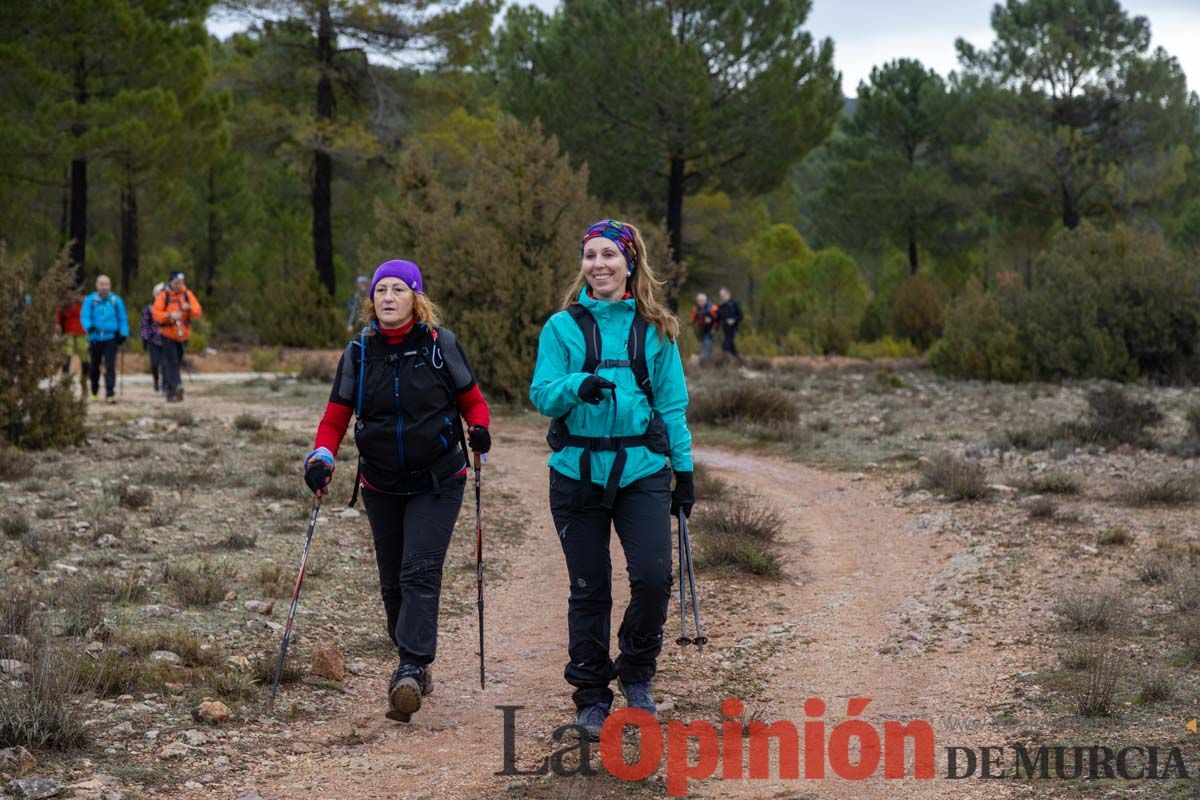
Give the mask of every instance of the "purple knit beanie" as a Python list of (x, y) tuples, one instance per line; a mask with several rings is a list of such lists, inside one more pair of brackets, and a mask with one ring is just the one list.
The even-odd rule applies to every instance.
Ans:
[(384, 278), (399, 278), (414, 292), (423, 293), (423, 282), (420, 268), (413, 262), (402, 260), (390, 260), (381, 264), (374, 273), (370, 289), (370, 296), (373, 297), (377, 284)]

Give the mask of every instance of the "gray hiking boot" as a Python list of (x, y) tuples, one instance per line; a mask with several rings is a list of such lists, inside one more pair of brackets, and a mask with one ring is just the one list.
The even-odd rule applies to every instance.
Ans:
[(657, 707), (652, 694), (653, 686), (651, 681), (626, 683), (618, 678), (618, 686), (627, 703), (628, 707), (641, 709), (646, 711), (657, 718)]
[[(412, 714), (420, 709), (422, 695), (429, 693), (425, 691), (427, 683), (424, 670), (420, 666), (409, 664), (402, 664), (394, 671), (389, 687), (389, 710), (385, 715), (390, 719), (402, 722), (410, 722)], [(429, 682), (429, 691), (432, 691), (432, 686)]]
[(610, 708), (607, 704), (598, 703), (579, 710), (577, 714), (576, 725), (583, 728), (590, 741), (599, 741), (602, 727), (610, 712)]

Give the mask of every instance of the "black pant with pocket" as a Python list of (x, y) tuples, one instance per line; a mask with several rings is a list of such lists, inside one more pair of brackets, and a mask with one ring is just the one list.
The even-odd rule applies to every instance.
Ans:
[[(563, 676), (576, 689), (572, 697), (579, 710), (597, 703), (612, 704), (613, 693), (609, 685), (615, 676), (625, 683), (650, 681), (655, 674), (673, 581), (670, 512), (671, 469), (666, 468), (620, 489), (611, 510), (602, 506), (603, 486), (591, 483), (586, 485), (550, 469), (550, 506), (571, 579), (568, 607), (569, 660)], [(612, 576), (609, 543), (614, 526), (624, 551), (632, 595), (618, 632), (619, 658), (614, 662), (610, 657), (611, 590)]]
[(162, 356), (162, 389), (166, 395), (171, 396), (181, 385), (181, 367), (187, 342), (178, 342), (164, 338)]
[(89, 377), (92, 395), (96, 396), (99, 390), (100, 368), (100, 363), (103, 358), (105, 366), (105, 388), (107, 397), (113, 396), (116, 383), (116, 364), (118, 344), (115, 338), (104, 341), (89, 341), (89, 354), (90, 362)]
[(398, 651), (401, 664), (412, 664), (423, 667), (435, 659), (443, 563), (463, 499), (466, 475), (442, 479), (438, 489), (410, 495), (394, 495), (363, 488), (363, 495), (374, 541), (382, 598), (386, 615), (388, 634)]

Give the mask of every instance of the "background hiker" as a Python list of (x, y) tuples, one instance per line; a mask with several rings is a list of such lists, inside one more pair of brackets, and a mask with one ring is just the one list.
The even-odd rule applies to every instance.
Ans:
[(163, 340), (160, 326), (153, 318), (153, 306), (160, 293), (165, 290), (165, 283), (158, 283), (153, 287), (151, 303), (146, 305), (142, 312), (140, 323), (140, 335), (144, 348), (148, 354), (151, 373), (155, 392), (160, 391), (160, 370), (163, 354)]
[(720, 303), (718, 310), (718, 321), (723, 334), (722, 350), (740, 361), (741, 358), (736, 349), (735, 338), (742, 319), (742, 313), (739, 305), (732, 297), (728, 288), (722, 287), (719, 291), (718, 296)]
[(64, 356), (62, 372), (65, 376), (70, 372), (72, 356), (78, 356), (80, 361), (80, 383), (82, 395), (86, 398), (90, 370), (88, 341), (85, 330), (80, 321), (82, 302), (77, 299), (60, 307), (56, 313), (56, 322), (58, 330), (62, 337), (62, 348)]
[(162, 386), (167, 402), (179, 402), (184, 398), (180, 372), (186, 346), (191, 334), (191, 321), (202, 316), (202, 307), (191, 290), (187, 288), (184, 273), (176, 271), (171, 273), (165, 289), (156, 296), (152, 308), (152, 319), (160, 325), (160, 334), (163, 339), (162, 368)]
[(355, 290), (349, 299), (347, 304), (348, 312), (346, 327), (347, 333), (352, 333), (361, 308), (363, 303), (367, 298), (370, 285), (370, 280), (365, 276), (361, 275), (356, 278), (356, 285)]
[(718, 319), (719, 313), (717, 305), (710, 302), (706, 293), (702, 292), (697, 294), (691, 316), (691, 320), (700, 343), (700, 351), (699, 358), (701, 363), (705, 363), (711, 355), (715, 333), (719, 323)]
[[(347, 345), (338, 366), (328, 405), (319, 425), (313, 449), (305, 459), (305, 483), (316, 493), (325, 493), (334, 469), (336, 454), (353, 412), (357, 417), (354, 434), (359, 456), (354, 497), (361, 488), (373, 536), (388, 634), (396, 648), (400, 659), (388, 687), (389, 718), (406, 722), (432, 690), (431, 662), (435, 659), (443, 562), (463, 498), (467, 469), (466, 448), (482, 453), (490, 451), (490, 413), (463, 348), (451, 330), (439, 327), (439, 311), (424, 293), (422, 277), (417, 264), (391, 259), (375, 270), (366, 307), (366, 328)], [(466, 420), (470, 430), (465, 435), (460, 417)]]
[(107, 402), (115, 404), (116, 362), (118, 348), (125, 342), (129, 333), (129, 325), (126, 310), (122, 299), (111, 291), (111, 281), (107, 275), (99, 275), (96, 281), (96, 290), (86, 297), (81, 305), (80, 322), (87, 334), (90, 366), (89, 377), (92, 398), (98, 396), (100, 365), (102, 359), (105, 365), (105, 393)]
[[(661, 283), (646, 260), (644, 243), (635, 226), (605, 219), (586, 230), (581, 243), (581, 270), (564, 297), (563, 309), (551, 317), (542, 329), (530, 396), (539, 413), (555, 418), (547, 439), (554, 451), (550, 458), (550, 506), (570, 576), (568, 662), (563, 675), (573, 687), (578, 724), (595, 740), (613, 704), (610, 682), (615, 677), (628, 705), (657, 713), (652, 688), (672, 583), (671, 515), (673, 507), (690, 512), (694, 499), (690, 433), (686, 425), (687, 389), (677, 344), (678, 320), (654, 296)], [(628, 563), (631, 597), (618, 633), (619, 658), (610, 659), (611, 573), (609, 543), (614, 526)], [(672, 467), (677, 483), (671, 490)]]

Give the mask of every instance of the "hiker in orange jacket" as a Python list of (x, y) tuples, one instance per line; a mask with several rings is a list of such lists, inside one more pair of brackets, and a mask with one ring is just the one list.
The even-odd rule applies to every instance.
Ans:
[(183, 396), (180, 372), (183, 356), (191, 331), (191, 320), (202, 317), (202, 308), (195, 296), (186, 286), (184, 272), (175, 271), (171, 273), (166, 289), (155, 298), (151, 315), (160, 327), (163, 340), (163, 389), (167, 402), (182, 402)]

